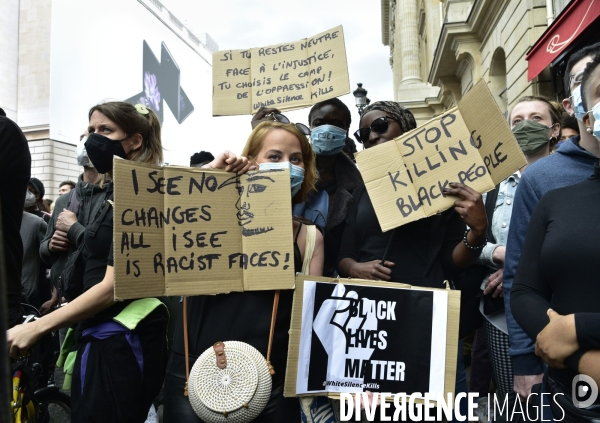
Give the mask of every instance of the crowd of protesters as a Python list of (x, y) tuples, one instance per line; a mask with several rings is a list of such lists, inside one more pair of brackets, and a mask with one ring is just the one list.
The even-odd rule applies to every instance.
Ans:
[[(252, 119), (252, 131), (242, 153), (195, 153), (189, 165), (237, 173), (284, 168), (290, 170), (295, 271), (317, 276), (342, 277), (400, 282), (428, 288), (445, 288), (445, 280), (463, 292), (455, 393), (474, 391), (482, 397), (477, 412), (481, 421), (490, 421), (487, 393), (512, 396), (514, 401), (525, 400), (533, 393), (562, 394), (561, 407), (539, 394), (543, 421), (563, 415), (566, 422), (600, 420), (600, 399), (583, 409), (573, 405), (571, 383), (576, 375), (584, 373), (600, 384), (600, 307), (596, 255), (600, 248), (600, 226), (597, 220), (600, 195), (600, 43), (573, 53), (567, 64), (564, 86), (568, 95), (561, 104), (535, 95), (514, 100), (507, 121), (528, 163), (484, 195), (463, 184), (452, 181), (443, 194), (455, 199), (452, 209), (383, 233), (367, 190), (354, 161), (356, 145), (349, 136), (351, 112), (337, 97), (313, 105), (308, 116), (308, 126), (291, 122), (275, 108), (261, 108)], [(217, 340), (232, 339), (249, 343), (265, 355), (274, 297), (278, 304), (272, 361), (274, 368), (286, 368), (293, 291), (260, 291), (191, 297), (183, 303), (151, 298), (114, 302), (112, 157), (160, 166), (164, 162), (159, 117), (148, 106), (109, 101), (92, 107), (75, 156), (83, 171), (77, 182), (62, 181), (52, 214), (44, 202), (45, 186), (30, 174), (31, 159), (25, 138), (15, 123), (0, 113), (0, 185), (9, 321), (7, 339), (10, 357), (20, 357), (49, 333), (60, 332), (61, 364), (69, 363), (73, 422), (144, 422), (158, 394), (163, 397), (165, 422), (201, 422), (184, 394), (187, 367)], [(284, 370), (274, 374), (272, 393), (257, 422), (336, 422), (338, 403), (324, 398), (283, 398)], [(376, 101), (362, 111), (355, 137), (365, 150), (388, 142), (418, 127), (412, 112), (393, 101)], [(32, 323), (18, 325), (24, 313), (22, 303), (33, 305), (43, 317)], [(61, 278), (78, 279), (80, 292), (65, 291)], [(464, 361), (470, 362), (471, 370), (468, 384)], [(458, 405), (462, 415), (467, 415), (465, 400)]]

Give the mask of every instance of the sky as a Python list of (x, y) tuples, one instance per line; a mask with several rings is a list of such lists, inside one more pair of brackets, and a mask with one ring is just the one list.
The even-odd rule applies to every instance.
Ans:
[[(389, 61), (389, 47), (382, 44), (381, 7), (379, 1), (361, 2), (354, 0), (325, 0), (283, 1), (263, 0), (254, 2), (243, 0), (160, 0), (178, 19), (196, 33), (207, 33), (219, 44), (219, 50), (251, 48), (292, 41), (312, 36), (339, 25), (343, 25), (346, 47), (351, 91), (355, 90), (359, 81), (368, 92), (368, 98), (373, 101), (394, 99), (392, 73)], [(251, 116), (214, 117), (211, 121), (219, 127), (227, 128), (227, 132), (218, 146), (240, 153), (251, 130), (250, 123)], [(358, 113), (352, 93), (339, 97), (348, 105), (352, 114), (351, 134), (358, 128)], [(293, 122), (307, 123), (309, 107), (295, 111), (286, 111), (285, 115)], [(214, 155), (219, 149), (203, 145), (204, 150), (210, 148)]]

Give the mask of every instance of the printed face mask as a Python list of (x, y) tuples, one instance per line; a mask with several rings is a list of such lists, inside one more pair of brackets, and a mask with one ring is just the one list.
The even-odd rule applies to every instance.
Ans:
[(593, 130), (593, 134), (599, 142), (600, 140), (600, 103), (597, 103), (592, 109), (592, 110), (588, 112), (593, 114), (595, 120)]
[(88, 138), (87, 136), (83, 138), (82, 139), (77, 146), (76, 150), (76, 154), (77, 162), (79, 166), (90, 167), (94, 167), (89, 158), (87, 152), (85, 148), (85, 142), (86, 142)]
[(27, 189), (24, 205), (24, 207), (27, 208), (32, 206), (35, 205), (36, 201), (36, 199), (35, 195), (28, 190)]
[(512, 129), (512, 131), (517, 140), (522, 152), (526, 155), (531, 155), (543, 149), (549, 142), (548, 132), (550, 128), (540, 123), (529, 120), (524, 120)]
[(317, 155), (324, 155), (329, 156), (334, 155), (340, 152), (344, 146), (347, 135), (345, 130), (332, 125), (321, 125), (311, 130), (311, 140), (313, 149)]
[(585, 111), (583, 106), (581, 92), (581, 85), (573, 90), (571, 98), (572, 106), (575, 112), (575, 116), (579, 121), (583, 121), (583, 116), (585, 115)]
[(291, 194), (292, 198), (298, 193), (301, 188), (302, 184), (304, 180), (304, 176), (305, 170), (298, 166), (294, 165), (289, 162), (282, 162), (274, 163), (269, 162), (265, 163), (261, 163), (258, 168), (262, 170), (273, 169), (286, 169), (286, 168), (290, 170), (291, 184)]
[(88, 136), (88, 137), (84, 145), (90, 160), (99, 173), (106, 173), (112, 170), (113, 166), (113, 156), (118, 156), (126, 160), (127, 156), (121, 142), (125, 140), (113, 140), (99, 134), (93, 133)]

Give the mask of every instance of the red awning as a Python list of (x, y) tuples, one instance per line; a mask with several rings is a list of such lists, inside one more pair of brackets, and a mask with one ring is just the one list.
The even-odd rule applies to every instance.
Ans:
[(539, 39), (525, 57), (528, 62), (528, 80), (530, 81), (538, 75), (574, 41), (594, 20), (600, 16), (600, 0), (573, 0), (569, 4)]

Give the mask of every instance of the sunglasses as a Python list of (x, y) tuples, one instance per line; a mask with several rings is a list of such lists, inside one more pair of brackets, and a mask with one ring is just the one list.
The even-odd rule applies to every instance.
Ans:
[(381, 135), (388, 131), (389, 125), (388, 119), (393, 121), (397, 121), (390, 117), (386, 116), (382, 116), (374, 120), (369, 127), (361, 128), (356, 131), (354, 135), (358, 142), (364, 144), (368, 143), (371, 131)]
[[(265, 116), (265, 119), (270, 120), (276, 121), (282, 123), (289, 124), (291, 123), (289, 119), (285, 116), (283, 114), (275, 113), (274, 112)], [(311, 133), (310, 129), (306, 125), (299, 123), (294, 123), (295, 127), (302, 133), (308, 137)]]

